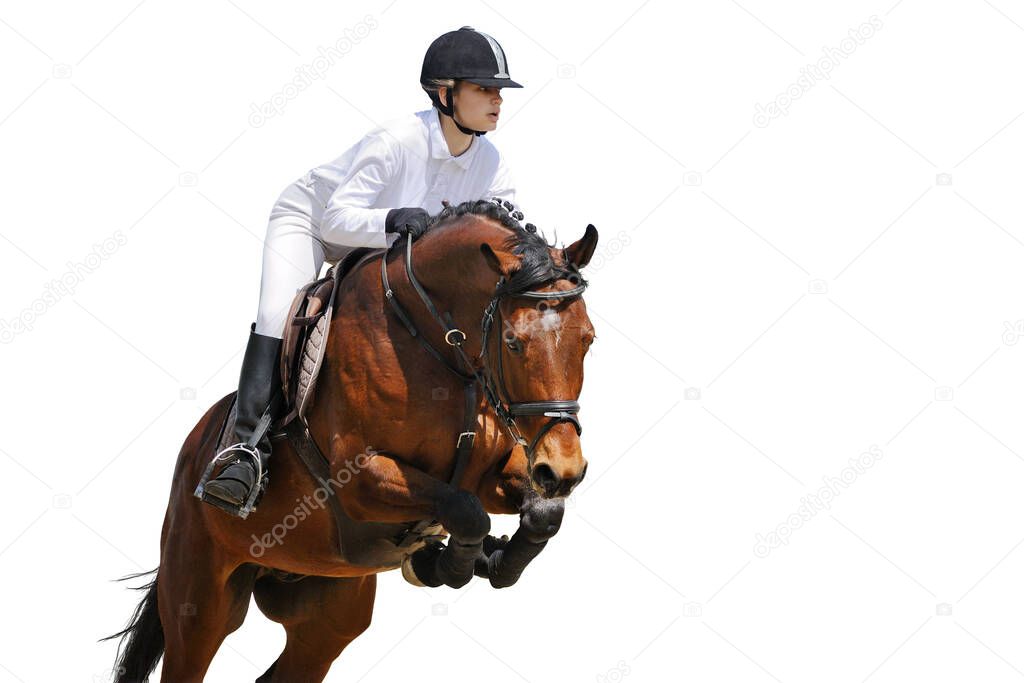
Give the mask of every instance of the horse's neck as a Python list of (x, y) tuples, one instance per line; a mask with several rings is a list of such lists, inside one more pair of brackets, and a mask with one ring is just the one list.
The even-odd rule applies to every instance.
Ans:
[[(418, 401), (411, 432), (420, 433), (425, 429), (441, 429), (447, 432), (458, 432), (463, 423), (461, 392), (450, 396), (450, 401), (414, 399), (425, 391), (430, 398), (434, 387), (450, 387), (455, 375), (440, 361), (425, 352), (417, 338), (426, 340), (455, 367), (466, 373), (470, 370), (444, 341), (442, 330), (408, 280), (404, 252), (388, 261), (388, 281), (400, 306), (417, 330), (415, 338), (384, 297), (379, 262), (366, 263), (342, 282), (329, 330), (325, 362), (333, 371), (319, 378), (317, 391), (320, 396), (311, 405), (308, 416), (314, 437), (329, 443), (331, 434), (356, 434), (395, 410), (395, 420), (410, 413), (394, 402)], [(439, 239), (431, 248), (414, 249), (413, 271), (441, 315), (450, 311), (458, 327), (474, 338), (479, 336), (479, 324), (485, 302), (475, 311), (464, 300), (474, 291), (462, 273), (472, 269), (461, 269), (450, 245)], [(341, 387), (338, 382), (348, 376), (364, 377), (371, 386)], [(451, 453), (445, 448), (428, 457), (451, 458)], [(384, 397), (387, 403), (380, 403), (374, 396)], [(460, 257), (467, 249), (454, 249)], [(476, 351), (466, 348), (469, 358)]]
[[(483, 289), (476, 281), (482, 277), (483, 258), (478, 245), (486, 240), (472, 237), (475, 231), (451, 224), (424, 239), (420, 251), (413, 247), (412, 267), (416, 277), (440, 314), (450, 312), (458, 326), (469, 334), (473, 333), (464, 326), (478, 326), (487, 301), (483, 294)], [(402, 305), (421, 321), (421, 329), (439, 332), (440, 328), (419, 296), (412, 288), (405, 271), (405, 255), (398, 262), (400, 269), (389, 270), (389, 278), (393, 272), (398, 272), (402, 291)]]

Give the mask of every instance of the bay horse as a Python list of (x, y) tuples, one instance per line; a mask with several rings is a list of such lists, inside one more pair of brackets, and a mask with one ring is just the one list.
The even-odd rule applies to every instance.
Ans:
[[(161, 535), (159, 568), (127, 578), (154, 575), (127, 628), (107, 638), (120, 638), (115, 674), (118, 681), (145, 681), (163, 656), (163, 682), (201, 681), (225, 637), (242, 625), (252, 595), (266, 617), (283, 625), (288, 639), (282, 653), (257, 682), (322, 681), (340, 652), (370, 625), (378, 572), (401, 567), (406, 579), (418, 585), (462, 587), (477, 575), (499, 588), (511, 585), (560, 527), (566, 497), (586, 472), (575, 414), (583, 380), (583, 359), (595, 336), (581, 293), (587, 284), (578, 271), (590, 261), (597, 244), (597, 230), (589, 224), (581, 238), (564, 249), (547, 243), (530, 223), (524, 226), (499, 202), (482, 200), (444, 207), (414, 244), (402, 237), (393, 248), (363, 258), (339, 283), (316, 395), (308, 414), (308, 433), (338, 478), (337, 501), (366, 539), (339, 549), (329, 509), (310, 501), (315, 482), (288, 440), (277, 440), (271, 464), (273, 479), (255, 510), (244, 520), (198, 501), (192, 491), (214, 447), (235, 395), (229, 394), (213, 405), (192, 429), (178, 455)], [(382, 536), (431, 521), (446, 535), (408, 546)], [(511, 539), (490, 537), (490, 514), (520, 514), (520, 525)], [(476, 417), (468, 433), (464, 429), (461, 395), (476, 381), (484, 391), (466, 404)], [(452, 450), (453, 433), (470, 456), (460, 464)]]

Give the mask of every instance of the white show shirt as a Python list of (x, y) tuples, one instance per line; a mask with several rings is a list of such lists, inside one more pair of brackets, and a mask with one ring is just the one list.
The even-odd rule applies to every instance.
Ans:
[(340, 157), (309, 172), (306, 178), (324, 209), (320, 225), (320, 236), (325, 242), (343, 247), (389, 247), (399, 236), (385, 233), (385, 218), (390, 208), (421, 207), (431, 214), (441, 212), (443, 199), (455, 204), (466, 201), (498, 197), (515, 203), (515, 189), (510, 170), (496, 147), (482, 136), (474, 136), (469, 148), (458, 156), (451, 156), (435, 109), (431, 108), (387, 123), (372, 131)]
[(499, 151), (483, 136), (474, 136), (468, 149), (459, 156), (451, 156), (441, 128), (437, 110), (431, 109), (396, 119), (373, 130), (336, 160), (313, 169), (283, 191), (272, 209), (264, 242), (261, 286), (255, 332), (281, 339), (294, 293), (318, 276), (324, 261), (337, 262), (354, 248), (366, 246), (377, 248), (390, 247), (398, 238), (397, 233), (385, 233), (385, 219), (389, 209), (405, 207), (419, 207), (434, 215), (442, 210), (442, 199), (454, 204), (493, 197), (515, 202), (515, 189), (511, 174)]

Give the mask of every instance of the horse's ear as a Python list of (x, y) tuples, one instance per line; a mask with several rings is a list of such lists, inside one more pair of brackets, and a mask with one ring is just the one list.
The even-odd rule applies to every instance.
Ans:
[(596, 249), (598, 238), (598, 233), (596, 229), (592, 224), (588, 224), (583, 237), (564, 249), (564, 254), (568, 262), (572, 263), (578, 268), (582, 268), (589, 263)]
[(495, 272), (502, 276), (507, 276), (516, 265), (518, 265), (518, 261), (511, 255), (505, 252), (497, 252), (487, 243), (480, 244), (480, 250), (488, 264)]

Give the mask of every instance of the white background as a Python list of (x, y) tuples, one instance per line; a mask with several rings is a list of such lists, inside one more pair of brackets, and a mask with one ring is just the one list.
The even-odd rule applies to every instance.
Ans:
[[(115, 647), (95, 640), (122, 627), (139, 596), (109, 579), (154, 567), (169, 481), (180, 442), (210, 404), (234, 389), (248, 326), (255, 314), (264, 222), (281, 189), (312, 167), (338, 156), (377, 123), (428, 106), (416, 83), (423, 52), (435, 35), (468, 24), (497, 37), (523, 90), (507, 91), (500, 130), (489, 136), (511, 158), (530, 220), (568, 244), (592, 221), (602, 235), (586, 299), (597, 333), (581, 401), (589, 476), (574, 495), (560, 534), (512, 589), (417, 590), (393, 572), (380, 577), (373, 625), (335, 663), (328, 680), (651, 681), (1012, 681), (1023, 677), (1024, 437), (1019, 429), (1024, 365), (1024, 209), (1020, 203), (1023, 95), (1024, 9), (1008, 0), (797, 3), (632, 1), (620, 4), (471, 2), (279, 3), (250, 0), (105, 2), (4, 3), (0, 12), (0, 179), (4, 200), (0, 245), (3, 336), (0, 453), (0, 597), (5, 632), (0, 681), (104, 681)], [(284, 632), (254, 609), (212, 662), (211, 681), (253, 680), (277, 657)], [(277, 115), (252, 126), (250, 108), (279, 94), (296, 71), (369, 17), (377, 26)], [(762, 558), (754, 545), (872, 445), (883, 456)], [(839, 58), (828, 80), (798, 81), (802, 73), (874, 16), (880, 29)], [(796, 82), (798, 94), (783, 116), (756, 125), (754, 113)], [(104, 239), (125, 241), (88, 271), (77, 269)], [(72, 279), (74, 290), (45, 303), (48, 282)], [(31, 321), (31, 330), (10, 332), (16, 319)]]

